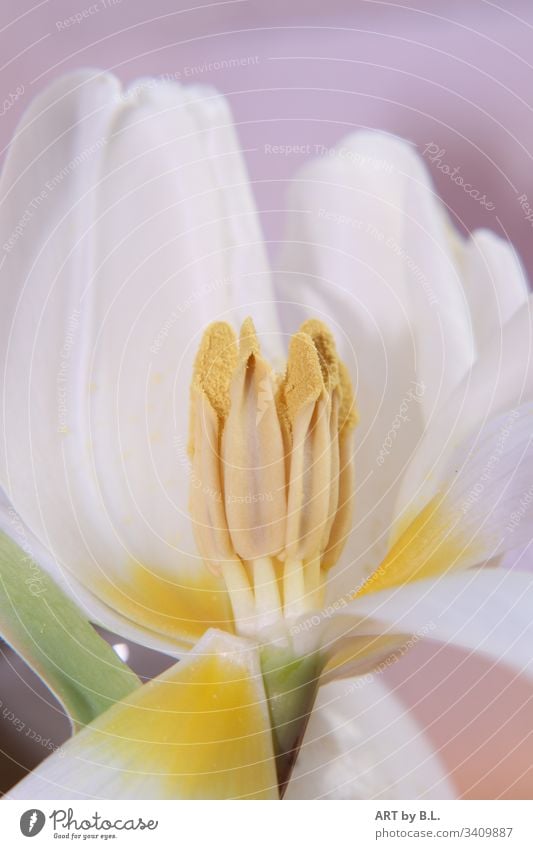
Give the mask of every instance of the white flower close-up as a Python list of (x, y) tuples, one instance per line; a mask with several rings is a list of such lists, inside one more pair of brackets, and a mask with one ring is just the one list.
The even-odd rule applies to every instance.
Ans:
[(7, 798), (453, 798), (458, 794), (437, 749), (379, 670), (407, 654), (414, 642), (426, 639), (480, 654), (530, 679), (533, 675), (533, 580), (521, 556), (531, 541), (533, 522), (533, 429), (532, 304), (522, 266), (513, 246), (487, 229), (465, 235), (440, 201), (419, 155), (407, 141), (376, 131), (355, 131), (295, 174), (288, 191), (282, 244), (267, 244), (227, 100), (209, 87), (142, 78), (124, 90), (112, 74), (85, 69), (59, 78), (32, 101), (11, 143), (0, 182), (0, 347), (3, 437), (0, 458), (4, 532), (19, 543), (22, 526), (34, 558), (92, 623), (176, 660), (165, 673), (118, 699), (10, 791)]

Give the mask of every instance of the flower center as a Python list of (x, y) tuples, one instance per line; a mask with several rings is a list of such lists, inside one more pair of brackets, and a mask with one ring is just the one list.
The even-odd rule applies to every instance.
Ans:
[(353, 495), (352, 434), (356, 419), (353, 391), (346, 367), (339, 361), (332, 335), (322, 322), (309, 319), (291, 339), (285, 374), (277, 375), (263, 357), (252, 321), (244, 321), (239, 340), (228, 323), (214, 323), (205, 331), (197, 357), (191, 391), (191, 444), (192, 470), (190, 507), (197, 546), (208, 567), (223, 577), (231, 600), (237, 632), (271, 641), (284, 636), (289, 621), (321, 606), (325, 573), (337, 561), (348, 533)]

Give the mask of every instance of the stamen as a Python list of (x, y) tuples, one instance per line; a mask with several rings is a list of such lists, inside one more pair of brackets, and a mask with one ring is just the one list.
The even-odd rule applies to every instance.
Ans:
[(189, 443), (189, 452), (192, 458), (190, 508), (196, 544), (200, 553), (212, 571), (219, 574), (221, 562), (235, 558), (225, 515), (223, 489), (223, 475), (220, 462), (220, 443), (221, 423), (229, 413), (230, 401), (229, 389), (232, 372), (238, 357), (235, 333), (228, 324), (219, 322), (209, 326), (203, 336), (195, 361), (191, 393)]
[(348, 370), (345, 364), (339, 360), (339, 376), (340, 398), (341, 400), (338, 419), (339, 431), (349, 431), (354, 429), (358, 423), (359, 417), (355, 401), (354, 392)]
[(353, 431), (358, 421), (358, 417), (353, 390), (348, 371), (345, 365), (340, 360), (339, 370), (340, 403), (338, 417), (339, 466), (338, 481), (338, 500), (337, 509), (331, 525), (329, 536), (322, 560), (322, 568), (327, 570), (337, 563), (349, 535), (353, 510), (354, 491), (353, 442)]
[(274, 398), (274, 388), (271, 368), (261, 355), (253, 323), (248, 318), (241, 329), (239, 363), (232, 377), (230, 391), (230, 408), (222, 438), (222, 455), (227, 519), (235, 551), (243, 560), (252, 560), (277, 554), (283, 549), (285, 535), (286, 503), (286, 477), (283, 439)]
[(307, 320), (291, 339), (286, 372), (280, 380), (262, 356), (252, 319), (244, 320), (238, 341), (230, 326), (222, 322), (211, 325), (205, 333), (196, 359), (191, 394), (191, 445), (192, 466), (191, 511), (198, 548), (208, 567), (223, 577), (231, 603), (237, 632), (259, 638), (274, 641), (288, 636), (286, 621), (321, 607), (325, 573), (337, 560), (349, 531), (353, 491), (351, 434), (357, 418), (351, 384), (346, 368), (338, 359), (334, 339), (326, 326), (316, 319)]
[(291, 430), (297, 415), (304, 406), (317, 400), (324, 387), (320, 362), (314, 345), (311, 338), (308, 334), (300, 332), (291, 337), (286, 375), (280, 389), (280, 405), (283, 409), (288, 423)]
[(331, 445), (329, 424), (330, 414), (330, 400), (324, 384), (323, 375), (317, 350), (311, 337), (301, 331), (291, 339), (284, 391), (291, 434), (290, 472), (288, 492), (287, 525), (285, 555), (289, 559), (310, 560), (320, 551), (330, 503), (331, 459)]
[(284, 605), (284, 616), (289, 619), (296, 617), (306, 612), (305, 594), (305, 581), (303, 564), (302, 560), (295, 558), (287, 558), (284, 564), (283, 583)]
[(307, 610), (320, 609), (322, 602), (322, 594), (324, 579), (324, 572), (321, 567), (321, 557), (318, 555), (307, 562), (304, 570), (305, 590), (305, 599)]
[(247, 317), (242, 324), (239, 337), (239, 355), (241, 362), (246, 362), (253, 355), (260, 355), (260, 348), (254, 324), (251, 318)]
[(194, 535), (199, 552), (210, 569), (219, 575), (222, 562), (236, 558), (228, 528), (224, 506), (222, 472), (219, 449), (219, 426), (217, 416), (206, 395), (199, 388), (192, 388), (191, 421), (193, 428), (190, 440), (193, 450), (191, 475), (190, 508)]
[(221, 564), (221, 574), (224, 579), (231, 603), (237, 632), (243, 635), (254, 635), (256, 630), (256, 606), (254, 597), (244, 565), (239, 559), (234, 561), (227, 561)]
[(282, 623), (283, 617), (278, 581), (274, 564), (271, 558), (260, 558), (250, 562), (250, 567), (253, 574), (255, 600), (258, 619), (263, 627)]
[(224, 322), (215, 322), (209, 326), (203, 335), (195, 361), (192, 388), (200, 388), (205, 394), (214, 410), (222, 421), (226, 420), (230, 407), (230, 394), (229, 390), (232, 375), (238, 361), (238, 352), (236, 335), (230, 325)]
[(307, 334), (312, 340), (315, 346), (318, 355), (323, 377), (324, 384), (330, 392), (336, 387), (339, 381), (339, 362), (335, 342), (332, 335), (326, 325), (317, 319), (310, 319), (302, 324), (300, 331)]

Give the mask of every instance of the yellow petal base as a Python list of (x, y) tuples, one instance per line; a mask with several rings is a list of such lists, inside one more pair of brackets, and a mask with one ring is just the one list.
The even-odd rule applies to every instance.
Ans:
[(219, 799), (279, 799), (270, 723), (256, 647), (246, 641), (211, 629), (185, 659), (157, 678), (137, 690), (127, 699), (115, 705), (48, 759), (10, 794), (10, 798), (100, 798)]

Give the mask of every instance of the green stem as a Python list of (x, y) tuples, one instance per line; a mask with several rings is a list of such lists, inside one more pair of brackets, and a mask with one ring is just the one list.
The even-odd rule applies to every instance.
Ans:
[(301, 657), (296, 657), (288, 650), (266, 645), (261, 651), (261, 665), (266, 694), (268, 698), (273, 735), (280, 795), (282, 796), (288, 783), (314, 702), (321, 668), (320, 656), (316, 653)]

